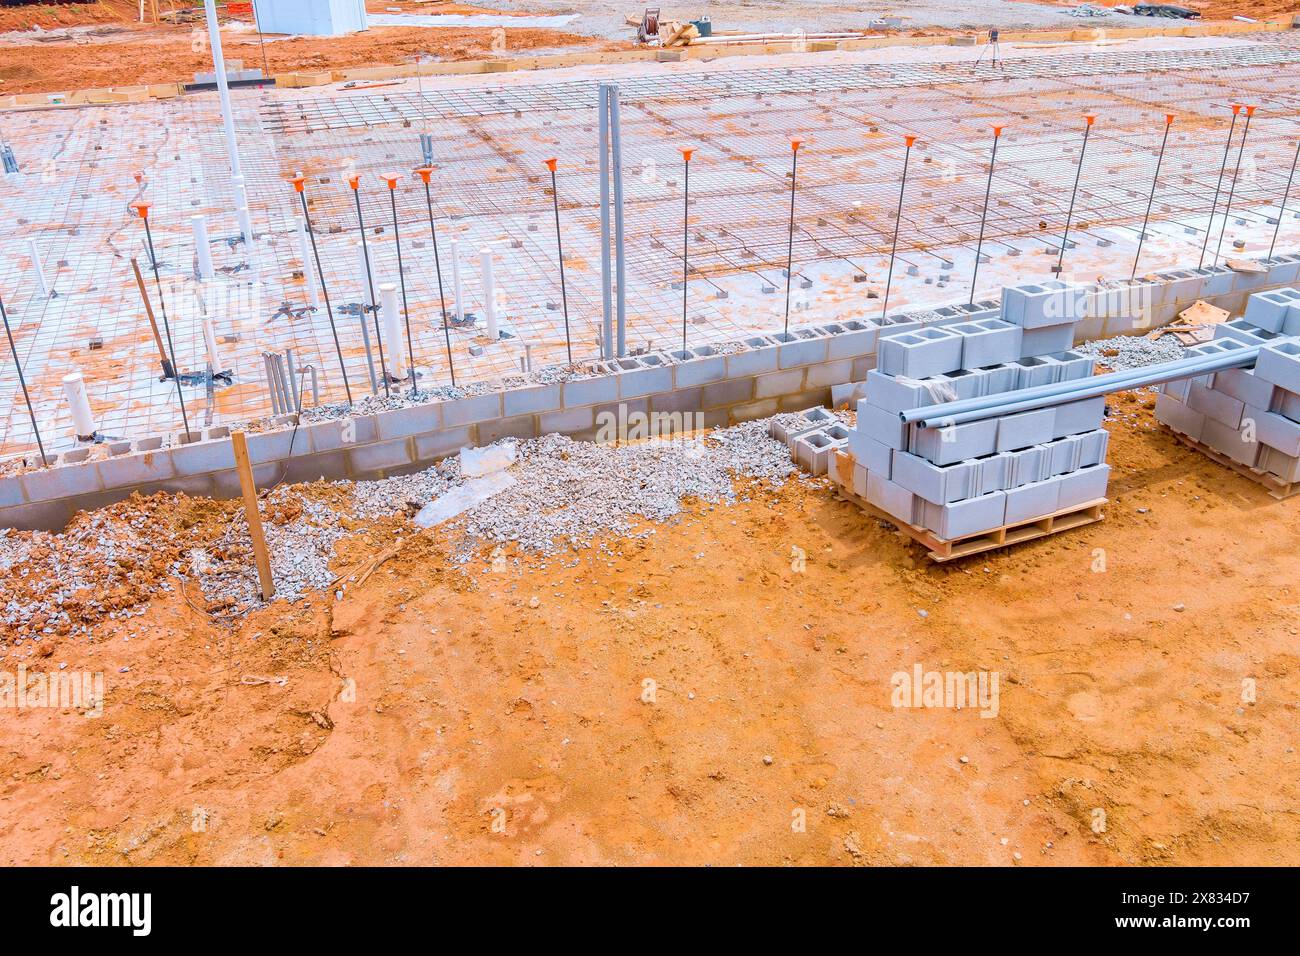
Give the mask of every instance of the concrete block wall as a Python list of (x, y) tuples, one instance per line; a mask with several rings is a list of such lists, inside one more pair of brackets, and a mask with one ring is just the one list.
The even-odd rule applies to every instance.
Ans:
[(1156, 418), (1175, 431), (1260, 475), (1285, 484), (1300, 481), (1300, 293), (1291, 287), (1249, 295), (1242, 318), (1216, 326), (1216, 340), (1191, 348), (1195, 354), (1210, 355), (1252, 346), (1262, 347), (1252, 368), (1236, 368), (1162, 384), (1155, 410)]
[[(527, 438), (555, 432), (581, 439), (595, 438), (601, 413), (691, 413), (709, 428), (830, 403), (832, 392), (869, 391), (881, 336), (950, 327), (977, 360), (1008, 354), (1008, 341), (1020, 334), (1020, 359), (971, 370), (958, 365), (918, 386), (966, 398), (1091, 373), (1091, 362), (1066, 352), (1070, 344), (1104, 335), (1140, 333), (1170, 320), (1201, 297), (1235, 313), (1243, 310), (1262, 277), (1215, 268), (1183, 270), (1073, 291), (1066, 299), (1082, 311), (1063, 346), (1047, 356), (1025, 356), (1025, 335), (1060, 328), (1065, 322), (1025, 328), (995, 300), (890, 314), (874, 321), (846, 321), (599, 364), (586, 377), (557, 384), (535, 383), (335, 421), (313, 421), (287, 416), (271, 420), (248, 438), (257, 480), (373, 479), (422, 469), (464, 447), (484, 445), (505, 437)], [(77, 512), (124, 499), (134, 492), (170, 491), (229, 498), (238, 495), (228, 426), (189, 436), (158, 436), (64, 453), (47, 469), (0, 477), (0, 527), (58, 530)], [(1300, 282), (1300, 254), (1264, 259), (1264, 288), (1292, 286)], [(900, 401), (918, 404), (912, 384), (903, 383), (892, 399), (881, 386), (873, 394), (896, 419)], [(880, 460), (882, 449), (859, 442), (859, 461)], [(1149, 305), (1146, 315), (1119, 307), (1137, 298)]]

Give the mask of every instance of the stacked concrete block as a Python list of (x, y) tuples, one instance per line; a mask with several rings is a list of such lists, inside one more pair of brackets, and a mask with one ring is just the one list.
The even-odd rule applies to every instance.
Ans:
[(1003, 290), (1001, 320), (1021, 328), (1021, 357), (1035, 356), (1066, 351), (1073, 347), (1076, 323), (1084, 314), (1086, 290), (1082, 287), (1052, 279), (1046, 282), (1007, 288)]
[(1020, 389), (1090, 376), (1093, 360), (1063, 348), (1042, 355), (1022, 356), (1025, 332), (1064, 327), (1052, 344), (1071, 341), (1074, 323), (1055, 320), (1069, 311), (1073, 288), (1059, 282), (1011, 290), (1005, 315), (881, 335), (879, 366), (866, 376), (866, 396), (857, 404), (857, 421), (835, 456), (835, 479), (867, 502), (905, 524), (922, 527), (947, 540), (981, 534), (1007, 525), (1035, 520), (1104, 497), (1109, 470), (1105, 462), (1108, 434), (1101, 428), (1105, 399), (1088, 399), (933, 429), (902, 423), (900, 411), (1004, 393), (1010, 403)]
[[(1163, 384), (1155, 409), (1156, 418), (1175, 431), (1242, 466), (1285, 483), (1295, 482), (1300, 474), (1300, 337), (1274, 336), (1262, 346), (1254, 368), (1235, 368)], [(1251, 296), (1257, 304), (1251, 321), (1280, 326), (1276, 306), (1282, 306), (1282, 325), (1292, 302), (1300, 303), (1300, 292), (1293, 296)], [(1218, 354), (1245, 346), (1237, 338), (1222, 338), (1188, 350), (1199, 355)], [(1268, 330), (1250, 326), (1263, 334)]]

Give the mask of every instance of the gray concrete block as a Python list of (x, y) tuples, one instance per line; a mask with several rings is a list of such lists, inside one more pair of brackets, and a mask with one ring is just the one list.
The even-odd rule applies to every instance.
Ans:
[(23, 491), (21, 481), (17, 475), (12, 477), (0, 478), (0, 507), (8, 507), (24, 503)]
[(995, 491), (1005, 490), (1009, 485), (1010, 474), (1013, 457), (1012, 453), (1001, 453), (975, 460), (978, 466), (978, 475), (975, 481), (975, 487), (979, 495), (989, 494)]
[(726, 355), (726, 374), (728, 378), (738, 378), (776, 370), (778, 366), (778, 353), (775, 344), (769, 343), (741, 352)]
[(347, 449), (346, 453), (350, 474), (356, 477), (376, 472), (384, 472), (390, 469), (411, 464), (414, 460), (411, 454), (411, 439), (405, 438), (379, 442)]
[(880, 329), (871, 322), (855, 320), (843, 323), (844, 331), (830, 336), (827, 345), (827, 358), (832, 361), (843, 358), (851, 358), (876, 353)]
[[(792, 451), (795, 460), (806, 470), (816, 477), (827, 473), (831, 454), (837, 448), (845, 444), (846, 438), (837, 438), (831, 434), (829, 429), (817, 429), (801, 435), (794, 439)], [(840, 426), (840, 432), (845, 430)]]
[(726, 357), (719, 355), (694, 358), (677, 365), (674, 370), (674, 382), (676, 388), (684, 388), (716, 382), (724, 378), (726, 374)]
[(1101, 427), (1105, 411), (1105, 397), (1098, 397), (1086, 399), (1055, 406), (1053, 437), (1059, 437), (1091, 431)]
[(566, 382), (562, 384), (562, 399), (564, 407), (568, 409), (611, 401), (618, 398), (618, 383), (615, 375), (603, 375), (595, 377)]
[(502, 438), (512, 438), (523, 440), (534, 438), (539, 436), (537, 428), (538, 422), (537, 415), (522, 415), (477, 423), (474, 427), (476, 445), (481, 446), (490, 444)]
[(1246, 406), (1242, 416), (1241, 427), (1244, 431), (1249, 427), (1247, 423), (1253, 423), (1256, 439), (1263, 444), (1278, 450), (1289, 456), (1300, 456), (1300, 424), (1285, 417), (1256, 407)]
[[(431, 402), (426, 404), (380, 412), (373, 416), (378, 440), (389, 440), (437, 430), (442, 427), (442, 408), (444, 403)], [(334, 448), (344, 447), (339, 431), (332, 435), (324, 430), (321, 434), (323, 444), (338, 438)], [(354, 422), (353, 441), (346, 444), (361, 444), (366, 443), (356, 431), (357, 426)], [(318, 426), (311, 426), (313, 447)]]
[(1223, 454), (1248, 467), (1256, 467), (1262, 445), (1245, 434), (1238, 428), (1233, 428), (1207, 417), (1203, 426), (1200, 441)]
[(996, 318), (956, 324), (948, 327), (962, 336), (961, 369), (976, 369), (1010, 362), (1020, 357), (1021, 328)]
[(851, 429), (847, 444), (847, 450), (858, 463), (870, 471), (881, 474), (886, 478), (892, 478), (892, 456), (894, 449), (887, 445), (876, 440), (856, 429)]
[(616, 375), (620, 398), (637, 398), (658, 392), (670, 391), (673, 386), (673, 367), (665, 365), (646, 365), (641, 359), (625, 359), (618, 362), (622, 370)]
[(779, 369), (789, 369), (826, 361), (828, 352), (828, 337), (824, 335), (803, 336), (800, 332), (776, 333), (773, 337), (779, 343), (777, 347)]
[(1056, 510), (1064, 510), (1077, 507), (1098, 499), (1106, 497), (1111, 466), (1104, 464), (1097, 464), (1073, 472), (1054, 480), (1058, 481)]
[(1230, 321), (1219, 323), (1214, 326), (1214, 341), (1225, 339), (1233, 339), (1246, 346), (1262, 346), (1270, 344), (1279, 335), (1256, 327), (1242, 319), (1235, 319)]
[[(379, 439), (378, 419), (376, 415), (361, 415), (342, 419), (305, 425), (300, 428), (300, 435), (304, 436), (309, 447), (315, 452), (328, 452), (356, 445), (371, 443)], [(411, 416), (414, 420), (419, 421), (420, 415)], [(388, 437), (401, 437), (396, 434)]]
[(943, 504), (975, 497), (978, 493), (979, 465), (974, 459), (945, 465), (937, 465), (920, 457), (904, 451), (898, 451), (893, 454), (891, 480), (929, 502)]
[(109, 458), (95, 463), (100, 472), (101, 486), (106, 489), (138, 485), (146, 482), (167, 480), (176, 477), (176, 471), (171, 456), (173, 452), (169, 449), (160, 449)]
[(539, 416), (539, 433), (544, 434), (552, 433), (567, 434), (573, 434), (593, 428), (595, 410), (594, 406), (586, 406), (549, 413), (545, 413)]
[(475, 444), (472, 429), (468, 425), (414, 437), (414, 461), (426, 462), (458, 452), (462, 447)]
[(679, 413), (694, 413), (700, 411), (702, 406), (704, 390), (703, 386), (683, 388), (679, 387), (672, 391), (654, 395), (649, 397), (649, 407), (652, 412), (672, 414)]
[(1277, 449), (1264, 446), (1257, 466), (1263, 470), (1284, 481), (1291, 482), (1300, 481), (1300, 457), (1288, 456)]
[(286, 458), (293, 452), (301, 452), (309, 449), (310, 442), (303, 434), (301, 429), (286, 428), (276, 430), (247, 434), (247, 443), (250, 462), (254, 465)]
[(869, 437), (891, 448), (907, 448), (907, 427), (901, 420), (896, 412), (891, 412), (864, 401), (858, 403), (857, 414), (857, 430)]
[(1300, 342), (1287, 340), (1262, 347), (1255, 366), (1255, 376), (1274, 384), (1289, 392), (1300, 393)]
[(852, 361), (848, 358), (832, 362), (823, 362), (807, 366), (807, 387), (831, 387), (843, 384), (849, 381), (852, 373)]
[(853, 381), (863, 381), (868, 373), (876, 368), (877, 358), (874, 353), (868, 355), (860, 356), (852, 360), (851, 377)]
[(1092, 432), (1083, 433), (1077, 436), (1081, 446), (1078, 467), (1084, 467), (1105, 462), (1110, 434), (1104, 429), (1098, 429)]
[(1249, 296), (1243, 320), (1256, 328), (1275, 333), (1282, 332), (1290, 307), (1300, 301), (1300, 292), (1294, 289), (1285, 288), (1255, 293)]
[(1208, 388), (1194, 381), (1190, 386), (1186, 404), (1191, 409), (1234, 429), (1240, 426), (1244, 405), (1241, 401), (1222, 391)]
[(1000, 490), (970, 498), (959, 502), (941, 505), (928, 502), (924, 502), (925, 526), (941, 538), (949, 540), (987, 532), (1003, 526), (1006, 507), (1006, 494)]
[(1205, 422), (1205, 415), (1192, 410), (1169, 394), (1160, 394), (1157, 398), (1154, 414), (1157, 419), (1174, 430), (1196, 441), (1200, 441)]
[[(187, 443), (173, 448), (171, 457), (177, 473), (181, 475), (199, 474), (235, 468), (233, 445), (230, 439), (214, 441), (203, 441)], [(302, 448), (307, 449), (311, 446), (304, 439)]]
[(909, 332), (882, 336), (878, 345), (878, 368), (889, 374), (920, 379), (952, 371), (962, 367), (962, 337), (945, 327), (926, 327)]
[(450, 428), (470, 424), (475, 422), (492, 420), (502, 417), (502, 394), (496, 392), (487, 394), (448, 401), (441, 404), (443, 427)]
[(25, 500), (30, 504), (104, 490), (96, 463), (84, 462), (79, 464), (51, 467), (39, 471), (22, 474), (20, 480)]
[(966, 459), (982, 457), (993, 454), (996, 450), (998, 423), (996, 419), (989, 419), (940, 428), (915, 428), (909, 449), (912, 453), (928, 459), (937, 464), (949, 464)]
[(1021, 341), (1021, 353), (1024, 357), (1045, 355), (1068, 351), (1074, 345), (1074, 324), (1069, 323), (1057, 325), (1042, 326), (1024, 329)]
[(917, 497), (910, 491), (876, 473), (868, 473), (865, 497), (868, 501), (888, 514), (907, 524), (916, 525), (924, 519), (924, 509)]
[(1052, 440), (1055, 423), (1055, 408), (1048, 407), (1000, 417), (994, 420), (997, 426), (995, 450), (999, 452), (1017, 450)]
[(755, 388), (754, 397), (758, 399), (797, 393), (803, 391), (805, 370), (801, 367), (757, 376), (755, 380)]
[(737, 377), (704, 386), (702, 397), (702, 406), (706, 409), (724, 407), (752, 400), (755, 396), (755, 377)]
[(730, 419), (738, 423), (758, 418), (768, 417), (779, 411), (779, 405), (776, 399), (769, 398), (752, 402), (740, 404), (730, 407)]
[(561, 408), (561, 385), (554, 384), (507, 390), (503, 394), (503, 416), (510, 417), (554, 411)]
[[(1073, 285), (1057, 280), (1051, 280), (1040, 283), (1003, 288), (1000, 317), (1004, 321), (1028, 330), (1072, 324), (1084, 316), (1088, 290), (1084, 286)], [(1049, 351), (1063, 351), (1068, 345)], [(1025, 350), (1022, 354), (1037, 354)]]
[(1006, 492), (1006, 505), (1004, 523), (1008, 525), (1020, 523), (1039, 518), (1054, 513), (1058, 508), (1061, 478), (1050, 479), (1024, 485)]

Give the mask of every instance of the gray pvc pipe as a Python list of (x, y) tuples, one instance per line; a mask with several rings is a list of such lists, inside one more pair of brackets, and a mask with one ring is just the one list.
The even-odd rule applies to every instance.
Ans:
[[(973, 400), (924, 407), (900, 413), (904, 421), (914, 422), (925, 428), (941, 428), (1105, 395), (1115, 391), (1160, 383), (1240, 366), (1253, 365), (1257, 358), (1260, 347), (1249, 347), (1227, 353), (1149, 366), (1133, 372), (1120, 372), (1057, 384), (1055, 390), (1044, 392), (1048, 385), (1016, 392), (998, 393), (1003, 396), (1018, 396), (1012, 401), (1003, 400), (977, 407), (968, 407)], [(1030, 397), (1029, 392), (1039, 392)]]

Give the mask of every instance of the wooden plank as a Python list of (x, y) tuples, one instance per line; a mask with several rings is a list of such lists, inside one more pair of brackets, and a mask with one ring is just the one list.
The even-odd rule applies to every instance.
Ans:
[(244, 431), (236, 431), (231, 434), (234, 456), (245, 508), (263, 600), (269, 601), (274, 595), (275, 591), (271, 570), (268, 550), (261, 521), (255, 484)]
[(175, 371), (164, 347), (144, 281), (137, 261), (133, 256), (131, 262), (137, 286), (145, 308), (146, 312), (159, 353), (164, 377), (169, 379), (175, 377)]

